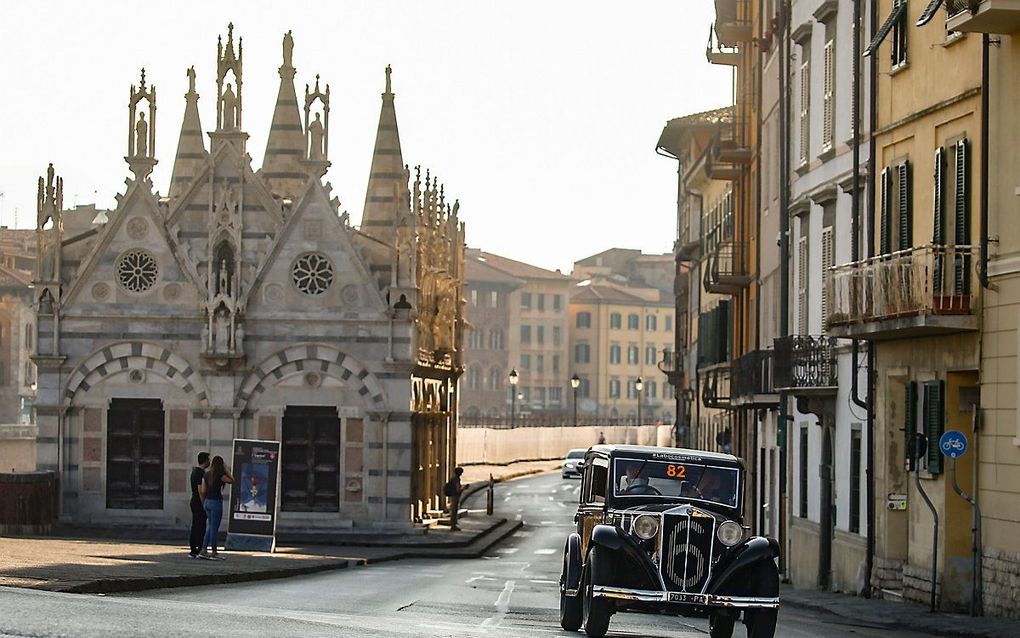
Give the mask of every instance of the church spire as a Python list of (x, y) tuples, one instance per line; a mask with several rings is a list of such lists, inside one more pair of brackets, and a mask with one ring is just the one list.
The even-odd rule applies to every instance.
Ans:
[(408, 205), (408, 174), (403, 161), (397, 125), (391, 81), (391, 67), (387, 66), (385, 72), (385, 91), (382, 95), (382, 104), (361, 226), (363, 232), (379, 239), (389, 242), (393, 236), (402, 215), (406, 213)]
[(283, 37), (283, 62), (279, 70), (281, 80), (261, 171), (273, 194), (278, 197), (294, 198), (301, 194), (307, 179), (307, 173), (301, 164), (305, 157), (305, 138), (299, 106), (294, 85), (295, 69), (292, 63), (293, 47), (293, 37), (289, 30)]
[(199, 97), (195, 87), (196, 76), (193, 65), (187, 72), (189, 83), (189, 90), (185, 95), (186, 107), (170, 183), (169, 192), (170, 197), (176, 197), (182, 194), (201, 170), (206, 160), (207, 154), (204, 144), (197, 102)]

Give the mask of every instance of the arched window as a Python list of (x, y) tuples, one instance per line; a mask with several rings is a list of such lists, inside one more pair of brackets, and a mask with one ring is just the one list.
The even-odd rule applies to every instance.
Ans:
[(488, 385), (490, 390), (501, 390), (503, 387), (503, 379), (504, 377), (502, 369), (497, 366), (493, 366), (489, 371), (489, 381)]
[(504, 335), (502, 330), (498, 328), (493, 328), (489, 334), (489, 347), (493, 350), (500, 350), (504, 349)]
[(481, 378), (481, 371), (479, 367), (475, 366), (471, 366), (468, 370), (467, 377), (468, 390), (477, 390), (480, 388)]

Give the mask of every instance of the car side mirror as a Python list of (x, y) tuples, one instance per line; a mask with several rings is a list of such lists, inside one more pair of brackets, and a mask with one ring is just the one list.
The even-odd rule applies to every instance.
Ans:
[(576, 468), (579, 470), (581, 470), (584, 466), (585, 464), (583, 459), (576, 464)]

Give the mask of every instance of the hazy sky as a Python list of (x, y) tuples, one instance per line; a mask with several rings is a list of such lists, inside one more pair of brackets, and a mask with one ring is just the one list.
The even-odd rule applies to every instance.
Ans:
[(51, 161), (65, 181), (65, 205), (92, 203), (111, 208), (124, 188), (128, 92), (143, 65), (157, 92), (155, 188), (166, 193), (181, 122), (189, 65), (196, 67), (203, 129), (211, 130), (215, 119), (215, 42), (230, 20), (244, 41), (244, 122), (255, 167), (260, 166), (279, 82), (282, 34), (294, 30), (298, 96), (318, 72), (332, 88), (329, 182), (356, 224), (362, 213), (386, 64), (391, 64), (404, 160), (432, 168), (460, 202), (469, 245), (552, 269), (569, 270), (573, 261), (611, 247), (639, 248), (647, 252), (670, 252), (675, 232), (676, 163), (654, 154), (654, 145), (667, 118), (728, 104), (731, 84), (730, 68), (708, 65), (703, 54), (714, 7), (710, 0), (615, 2), (514, 1), (208, 2), (57, 2), (5, 0), (0, 5), (0, 75), (5, 90), (0, 104), (0, 223), (22, 227), (35, 226), (35, 181)]

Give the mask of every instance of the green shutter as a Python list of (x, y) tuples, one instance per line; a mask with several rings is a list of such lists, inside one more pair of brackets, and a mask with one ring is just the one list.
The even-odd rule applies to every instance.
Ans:
[(933, 197), (934, 204), (933, 209), (933, 235), (932, 240), (934, 245), (934, 272), (935, 294), (940, 294), (944, 288), (943, 281), (945, 256), (944, 249), (940, 248), (946, 242), (945, 215), (945, 200), (944, 196), (946, 153), (945, 148), (941, 147), (936, 150), (935, 157)]
[(880, 200), (880, 254), (889, 254), (891, 251), (891, 179), (892, 181), (891, 169), (888, 167), (882, 170), (880, 183), (881, 187)]
[(943, 472), (943, 458), (939, 449), (939, 440), (945, 430), (944, 389), (944, 381), (929, 381), (924, 383), (924, 401), (923, 409), (924, 431), (927, 440), (926, 463), (928, 472), (935, 474)]
[(898, 206), (898, 245), (897, 250), (905, 250), (912, 247), (912, 168), (908, 160), (897, 166)]
[(916, 466), (916, 460), (914, 452), (914, 440), (916, 433), (916, 423), (917, 389), (917, 382), (912, 381), (907, 383), (905, 387), (904, 420), (903, 430), (904, 434), (904, 444), (905, 466), (908, 471), (913, 471)]
[(969, 144), (967, 139), (961, 139), (956, 144), (955, 179), (955, 233), (954, 242), (958, 247), (955, 254), (954, 275), (954, 292), (958, 295), (969, 295), (970, 278), (969, 255), (963, 247), (970, 243), (970, 228), (969, 163)]

